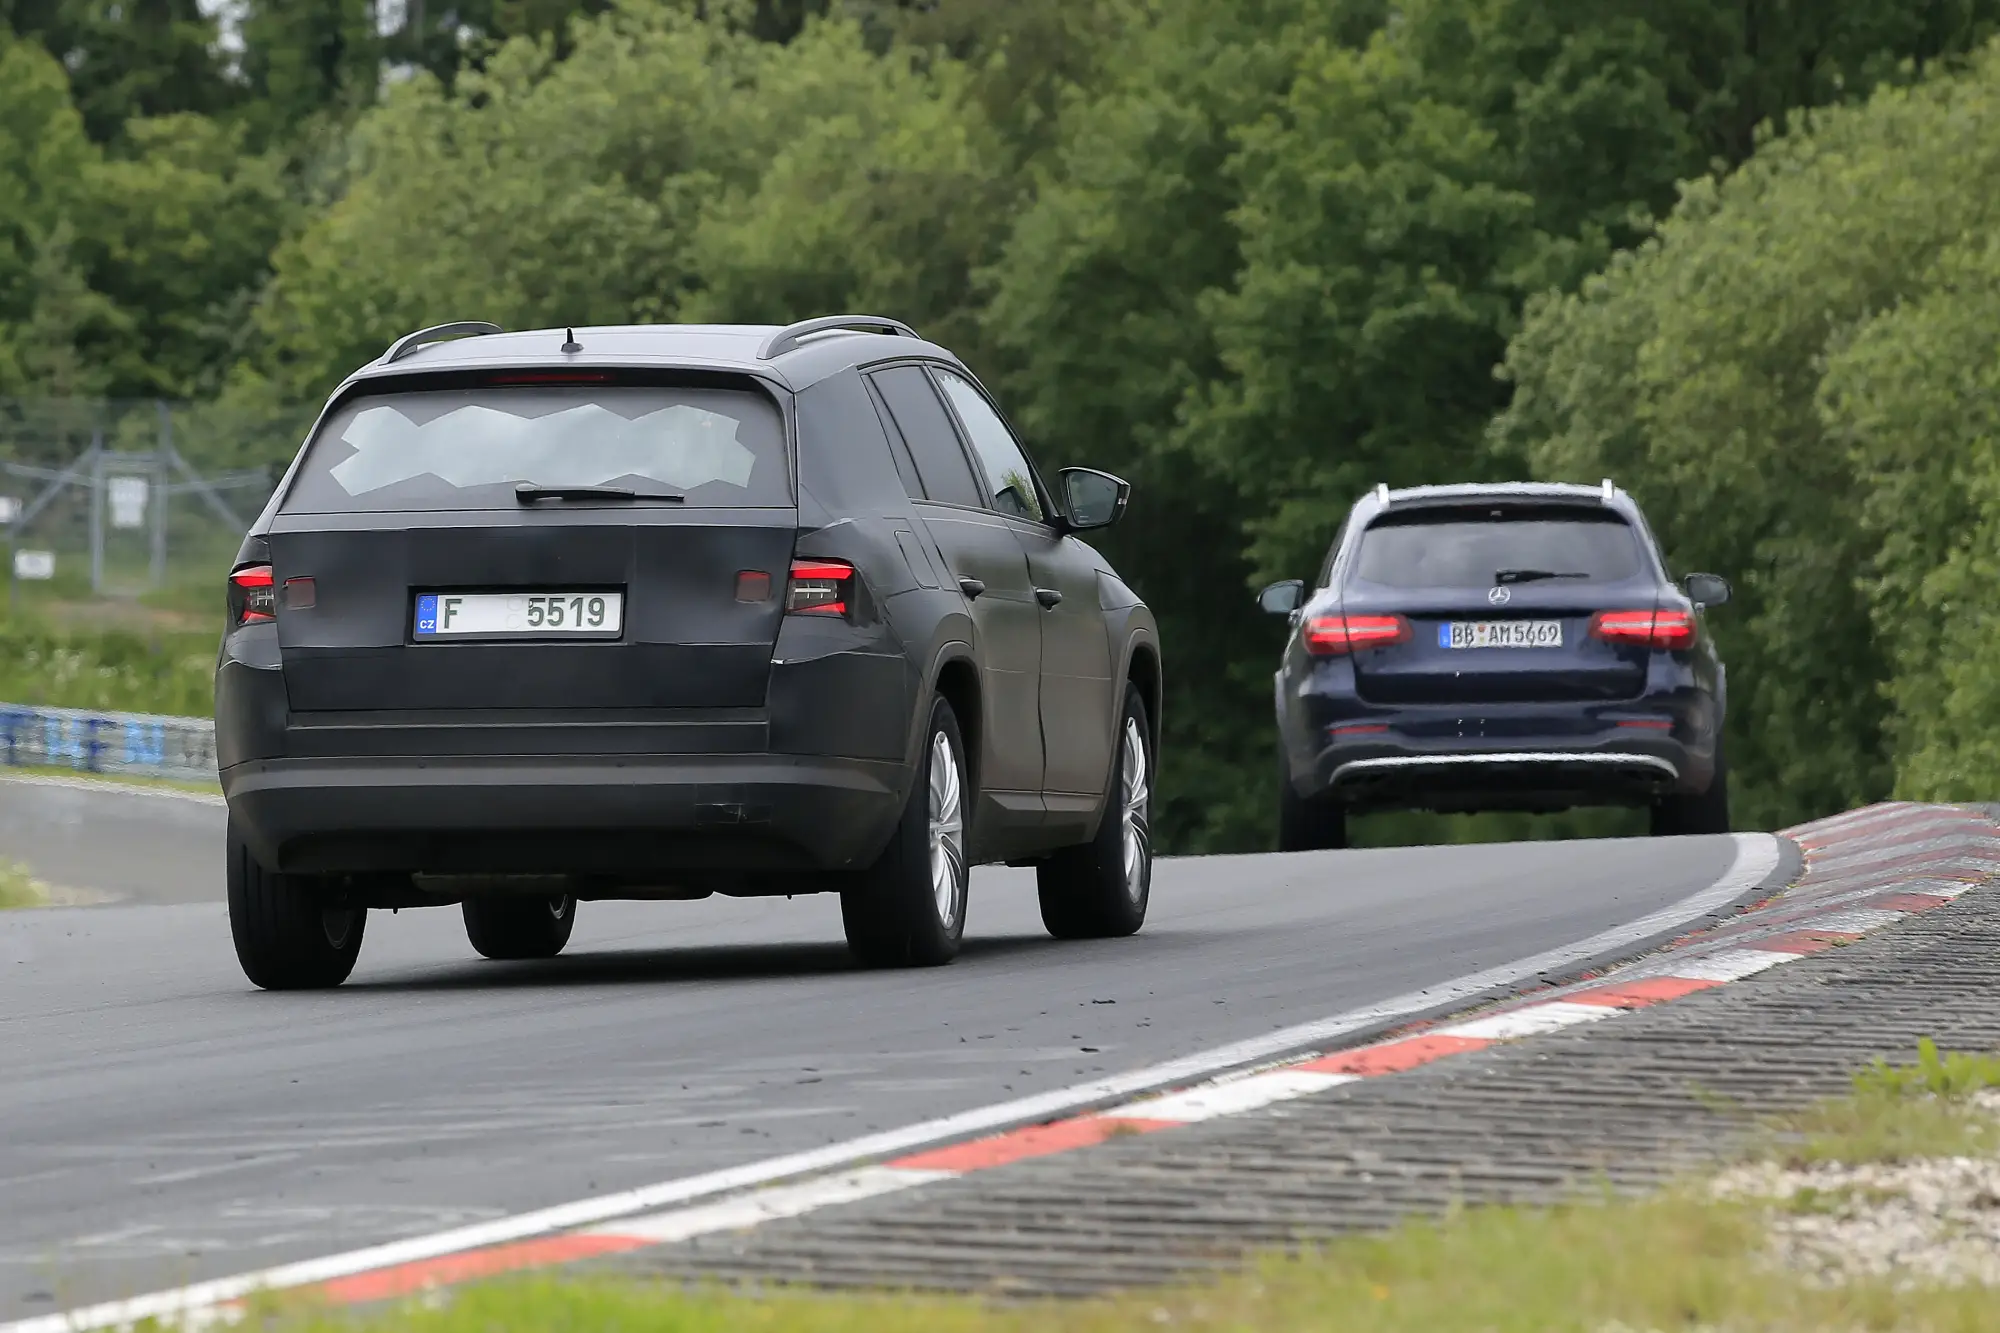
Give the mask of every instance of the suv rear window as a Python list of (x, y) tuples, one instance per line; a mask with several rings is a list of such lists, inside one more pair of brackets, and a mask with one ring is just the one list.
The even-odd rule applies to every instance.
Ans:
[(1610, 582), (1635, 577), (1644, 569), (1638, 538), (1630, 526), (1616, 514), (1586, 511), (1484, 509), (1423, 511), (1384, 517), (1363, 532), (1354, 569), (1356, 579), (1399, 588), (1492, 587), (1503, 571), (1544, 571), (1579, 582)]
[(614, 486), (680, 493), (690, 507), (785, 507), (791, 503), (782, 418), (771, 400), (749, 390), (679, 387), (563, 385), (415, 391), (358, 398), (337, 409), (314, 438), (283, 507), (292, 513), (512, 508), (514, 486)]

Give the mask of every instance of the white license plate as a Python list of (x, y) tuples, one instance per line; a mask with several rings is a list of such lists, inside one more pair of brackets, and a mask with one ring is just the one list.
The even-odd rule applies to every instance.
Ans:
[(418, 640), (458, 636), (523, 638), (616, 637), (622, 630), (622, 594), (609, 592), (549, 592), (541, 593), (426, 593), (416, 596), (414, 635)]
[(1439, 624), (1439, 646), (1448, 649), (1503, 648), (1554, 648), (1562, 646), (1562, 627), (1560, 621), (1539, 621), (1517, 620), (1492, 622), (1449, 622)]

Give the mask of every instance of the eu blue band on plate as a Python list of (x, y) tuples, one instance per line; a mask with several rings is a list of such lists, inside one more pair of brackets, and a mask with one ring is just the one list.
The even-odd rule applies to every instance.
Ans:
[(437, 628), (437, 603), (438, 599), (436, 595), (422, 595), (417, 599), (416, 618), (416, 634), (436, 633)]
[(1449, 623), (1440, 623), (1439, 628), (1439, 647), (1450, 648), (1452, 639), (1451, 632), (1451, 627)]

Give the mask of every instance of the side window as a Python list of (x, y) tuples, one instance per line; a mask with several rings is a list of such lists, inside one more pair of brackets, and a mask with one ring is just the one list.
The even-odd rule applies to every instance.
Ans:
[(927, 496), (933, 500), (970, 506), (982, 506), (979, 488), (951, 422), (927, 375), (917, 366), (901, 366), (882, 371), (871, 376), (910, 450)]
[(902, 482), (907, 497), (914, 499), (926, 498), (922, 483), (906, 440), (881, 399), (879, 390), (871, 384), (866, 391), (870, 404), (876, 413), (890, 444), (890, 450), (895, 468)]
[(935, 373), (964, 425), (993, 489), (990, 506), (1000, 512), (1040, 522), (1046, 517), (1027, 458), (999, 415), (971, 383), (951, 371), (940, 369)]
[(808, 494), (834, 514), (876, 511), (886, 507), (899, 511), (910, 493), (899, 474), (908, 461), (897, 458), (902, 444), (891, 439), (875, 404), (857, 372), (848, 370), (812, 385), (797, 394), (798, 476), (802, 500)]
[(1323, 588), (1331, 586), (1333, 575), (1333, 568), (1352, 522), (1352, 513), (1343, 521), (1333, 538), (1328, 550), (1316, 587)]

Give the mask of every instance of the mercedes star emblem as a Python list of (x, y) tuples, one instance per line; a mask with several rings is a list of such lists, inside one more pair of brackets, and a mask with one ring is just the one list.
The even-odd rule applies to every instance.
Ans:
[(1510, 600), (1511, 594), (1510, 589), (1504, 585), (1498, 585), (1489, 590), (1487, 596), (1489, 603), (1498, 606), (1506, 603)]

